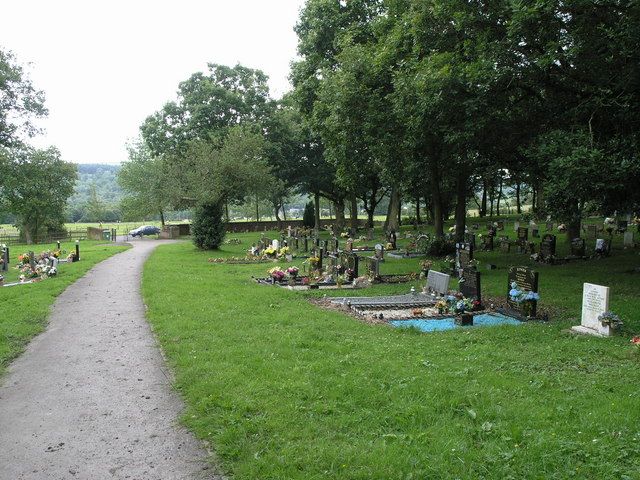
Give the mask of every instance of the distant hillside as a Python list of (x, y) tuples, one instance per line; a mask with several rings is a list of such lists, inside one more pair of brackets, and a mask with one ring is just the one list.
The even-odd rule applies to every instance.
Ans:
[(96, 164), (78, 164), (78, 180), (75, 187), (74, 195), (70, 198), (69, 203), (71, 205), (85, 204), (89, 199), (91, 185), (95, 184), (97, 196), (104, 204), (111, 206), (116, 206), (119, 202), (123, 194), (117, 182), (117, 174), (120, 168), (120, 165)]

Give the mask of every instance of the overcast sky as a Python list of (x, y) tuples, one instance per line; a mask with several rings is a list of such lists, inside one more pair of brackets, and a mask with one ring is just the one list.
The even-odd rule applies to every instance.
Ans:
[(287, 78), (290, 63), (295, 57), (297, 40), (293, 29), (304, 0), (128, 0), (93, 1), (65, 0), (0, 1), (2, 16), (0, 23), (0, 47), (14, 52), (20, 64), (25, 65), (35, 86), (45, 91), (49, 117), (42, 123), (47, 133), (31, 142), (37, 146), (54, 145), (61, 149), (64, 159), (78, 163), (118, 163), (126, 159), (125, 142), (138, 134), (138, 128), (146, 116), (161, 108), (166, 101), (174, 99), (178, 83), (197, 71), (204, 71), (208, 62), (232, 65), (238, 64), (261, 69), (270, 77), (271, 96), (278, 97), (290, 88)]

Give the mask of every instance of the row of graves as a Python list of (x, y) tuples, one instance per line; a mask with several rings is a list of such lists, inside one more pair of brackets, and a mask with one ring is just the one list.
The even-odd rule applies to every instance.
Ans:
[(290, 263), (295, 258), (304, 260), (303, 268), (293, 267), (286, 268), (276, 267), (268, 270), (269, 277), (256, 279), (259, 283), (277, 285), (294, 289), (347, 288), (363, 288), (375, 283), (401, 283), (413, 280), (418, 276), (418, 272), (409, 272), (405, 274), (386, 275), (381, 273), (380, 265), (384, 262), (387, 249), (395, 250), (397, 239), (395, 232), (391, 232), (387, 238), (388, 242), (386, 246), (378, 242), (373, 247), (365, 246), (356, 247), (351, 237), (341, 242), (338, 238), (322, 239), (315, 237), (283, 237), (272, 240), (265, 237), (251, 247), (250, 255), (265, 256), (269, 258), (280, 258)]
[[(37, 254), (33, 251), (26, 252), (17, 256), (17, 262), (12, 267), (11, 249), (6, 245), (2, 245), (0, 252), (0, 287), (11, 287), (15, 286), (35, 283), (48, 278), (57, 276), (60, 264), (76, 262), (80, 260), (80, 248), (79, 241), (76, 241), (75, 250), (67, 255), (65, 251), (61, 250), (60, 242), (58, 240), (56, 249), (51, 251), (45, 251)], [(18, 282), (13, 282), (5, 281), (5, 276), (8, 276), (10, 267), (18, 271)]]

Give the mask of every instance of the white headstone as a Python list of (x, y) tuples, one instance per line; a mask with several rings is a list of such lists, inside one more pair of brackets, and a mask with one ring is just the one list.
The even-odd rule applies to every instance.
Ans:
[(514, 222), (514, 231), (517, 231), (520, 226), (520, 223), (518, 222)]
[(275, 238), (272, 242), (272, 248), (276, 250), (279, 250), (279, 241), (276, 239)]
[(634, 245), (634, 235), (632, 231), (626, 231), (624, 234), (624, 246), (627, 247), (633, 247)]
[(427, 277), (427, 281), (426, 290), (429, 293), (434, 293), (442, 295), (446, 295), (449, 290), (450, 275), (435, 271), (436, 270), (429, 270)]
[(604, 325), (598, 320), (598, 316), (609, 310), (609, 287), (602, 286), (588, 283), (584, 283), (583, 290), (582, 312), (581, 325), (572, 327), (572, 331), (599, 336), (610, 336), (612, 332), (609, 325)]
[(292, 227), (290, 226), (287, 227), (288, 237), (291, 237), (292, 235)]

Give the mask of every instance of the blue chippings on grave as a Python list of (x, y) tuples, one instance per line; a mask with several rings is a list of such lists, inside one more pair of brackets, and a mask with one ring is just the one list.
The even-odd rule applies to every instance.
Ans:
[(459, 328), (465, 328), (482, 327), (506, 325), (520, 325), (523, 323), (514, 318), (499, 314), (490, 313), (475, 315), (473, 318), (473, 327), (469, 326), (461, 326), (456, 324), (454, 318), (432, 319), (424, 319), (394, 320), (389, 322), (392, 326), (400, 328), (408, 328), (413, 327), (425, 332), (444, 331)]

